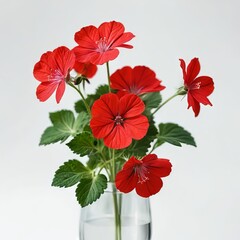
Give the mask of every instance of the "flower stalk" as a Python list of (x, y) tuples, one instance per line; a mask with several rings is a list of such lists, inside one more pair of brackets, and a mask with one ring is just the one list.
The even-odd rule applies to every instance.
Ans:
[(185, 87), (180, 87), (182, 88), (179, 88), (177, 92), (167, 99), (162, 103), (154, 110), (152, 114), (154, 115), (155, 113), (170, 101), (176, 97), (176, 96), (183, 95), (184, 95), (188, 92), (183, 88)]
[(90, 117), (91, 115), (91, 111), (89, 105), (87, 103), (85, 98), (80, 89), (77, 88), (72, 82), (68, 82), (68, 85), (75, 89), (80, 95), (83, 101), (89, 115)]

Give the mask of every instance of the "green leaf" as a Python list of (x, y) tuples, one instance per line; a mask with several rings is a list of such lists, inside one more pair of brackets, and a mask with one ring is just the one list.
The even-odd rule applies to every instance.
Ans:
[(82, 179), (80, 183), (78, 185), (76, 191), (76, 196), (79, 203), (82, 207), (84, 207), (90, 204), (91, 204), (98, 199), (107, 187), (107, 179), (105, 175), (101, 174), (100, 174), (90, 178), (86, 178)]
[(96, 94), (98, 97), (98, 99), (101, 95), (109, 93), (109, 88), (107, 84), (103, 85), (100, 85), (96, 90)]
[(79, 133), (83, 131), (85, 127), (85, 126), (89, 125), (89, 121), (90, 121), (88, 113), (84, 112), (80, 112), (77, 117), (74, 123), (73, 128), (77, 134), (78, 133)]
[(102, 158), (100, 154), (98, 153), (93, 153), (95, 154), (91, 154), (88, 156), (89, 158), (88, 162), (87, 160), (87, 165), (89, 169), (93, 170), (97, 168), (98, 164), (102, 161)]
[(176, 146), (182, 146), (181, 143), (187, 144), (189, 145), (196, 146), (195, 140), (194, 139), (188, 131), (187, 131), (182, 127), (176, 124), (172, 123), (162, 123), (160, 124), (159, 125), (159, 133), (157, 136), (157, 141), (155, 145), (155, 148), (161, 145), (166, 142), (167, 142)]
[(60, 129), (53, 127), (48, 127), (44, 132), (41, 137), (39, 145), (46, 145), (58, 142), (59, 141), (63, 142), (70, 136), (64, 132), (63, 133)]
[(129, 147), (124, 150), (124, 156), (128, 158), (132, 156), (138, 157), (142, 157), (146, 155), (151, 145), (151, 142), (155, 139), (158, 132), (157, 133), (157, 128), (153, 125), (155, 124), (150, 124), (148, 131), (145, 137), (140, 140), (133, 140), (132, 144)]
[(70, 187), (74, 185), (79, 182), (82, 178), (85, 178), (91, 176), (91, 174), (90, 170), (85, 167), (80, 161), (73, 159), (75, 160), (70, 160), (67, 162), (66, 162), (61, 166), (59, 168), (55, 173), (54, 180), (53, 178), (52, 186), (63, 187)]
[(89, 118), (87, 114), (83, 112), (78, 114), (76, 121), (73, 112), (69, 110), (61, 110), (63, 111), (53, 112), (55, 113), (50, 113), (50, 119), (53, 125), (47, 128), (42, 135), (40, 141), (40, 145), (45, 145), (58, 142), (59, 141), (64, 142), (70, 136), (74, 136), (79, 133), (82, 132), (83, 128), (88, 124), (89, 120)]
[(75, 120), (73, 112), (69, 110), (60, 110), (62, 111), (53, 112), (49, 114), (50, 119), (53, 125), (61, 125), (61, 127), (67, 129), (73, 125)]
[(142, 96), (141, 97), (145, 104), (145, 108), (150, 111), (151, 109), (156, 108), (159, 106), (162, 100), (162, 98), (160, 92), (153, 92), (151, 93), (147, 93)]
[(97, 141), (95, 140), (90, 132), (84, 132), (80, 134), (79, 134), (72, 139), (67, 145), (73, 152), (82, 156), (88, 155), (96, 151), (95, 147), (97, 143)]

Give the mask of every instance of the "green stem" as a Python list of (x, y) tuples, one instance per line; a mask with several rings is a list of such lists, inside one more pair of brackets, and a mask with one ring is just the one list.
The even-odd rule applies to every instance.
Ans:
[(115, 149), (113, 149), (112, 152), (112, 169), (113, 179), (115, 182), (116, 172), (116, 168), (115, 164), (116, 166), (115, 157)]
[(115, 240), (121, 240), (121, 213), (118, 205), (117, 192), (115, 187), (113, 184), (113, 198), (114, 208), (115, 224)]
[(156, 108), (154, 112), (152, 113), (153, 115), (161, 108), (167, 103), (171, 100), (177, 96), (181, 95), (185, 95), (187, 93), (185, 89), (184, 91), (184, 88), (180, 87), (182, 88), (179, 88), (177, 92), (166, 100)]
[(78, 89), (75, 85), (70, 82), (68, 82), (68, 85), (75, 89), (80, 95), (83, 101), (89, 115), (90, 117), (91, 115), (91, 113), (89, 105), (87, 103), (85, 98), (80, 89)]
[[(102, 163), (99, 167), (102, 169), (108, 164), (112, 163), (113, 159), (109, 159), (111, 160), (107, 160)], [(109, 179), (112, 180), (112, 179), (113, 178)]]
[(108, 83), (109, 93), (111, 93), (110, 80), (110, 73), (109, 62), (107, 62), (106, 65), (107, 69), (107, 73)]

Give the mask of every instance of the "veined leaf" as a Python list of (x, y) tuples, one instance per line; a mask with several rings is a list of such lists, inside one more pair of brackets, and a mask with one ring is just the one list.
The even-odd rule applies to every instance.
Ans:
[(82, 207), (84, 207), (90, 204), (91, 204), (98, 199), (107, 187), (107, 179), (105, 175), (101, 174), (94, 176), (91, 178), (82, 179), (80, 183), (78, 185), (76, 191), (76, 196), (79, 203)]
[(96, 140), (95, 140), (90, 132), (84, 132), (80, 134), (79, 134), (72, 139), (67, 145), (73, 152), (82, 156), (88, 155), (96, 151), (95, 148)]
[(73, 125), (75, 120), (73, 112), (69, 110), (60, 110), (62, 111), (53, 112), (49, 114), (49, 117), (53, 125), (59, 124), (57, 125), (62, 125), (62, 128), (68, 129), (70, 126), (70, 129)]
[(100, 85), (96, 90), (96, 95), (100, 96), (98, 98), (102, 95), (108, 93), (109, 93), (109, 88), (107, 84), (103, 85)]
[(160, 124), (159, 125), (159, 132), (157, 136), (157, 141), (155, 144), (155, 148), (161, 145), (166, 142), (167, 142), (176, 146), (182, 146), (181, 143), (187, 144), (189, 145), (196, 146), (195, 140), (194, 139), (188, 131), (187, 131), (182, 127), (176, 124), (172, 123), (162, 123)]
[(77, 117), (74, 123), (73, 128), (75, 131), (75, 133), (80, 133), (84, 130), (85, 126), (87, 126), (89, 123), (89, 115), (85, 112), (80, 112)]
[(63, 111), (53, 112), (55, 113), (50, 113), (50, 119), (53, 125), (47, 128), (42, 135), (40, 141), (40, 145), (45, 145), (58, 142), (59, 141), (64, 142), (70, 136), (74, 136), (79, 133), (82, 132), (84, 127), (88, 124), (89, 120), (89, 119), (88, 115), (84, 112), (79, 113), (76, 119), (75, 118), (73, 112), (69, 110), (61, 110)]
[(90, 170), (83, 165), (80, 161), (73, 159), (75, 160), (70, 160), (67, 162), (66, 162), (61, 166), (59, 168), (55, 173), (54, 180), (53, 178), (52, 186), (63, 187), (70, 187), (74, 185), (79, 182), (82, 178), (85, 178), (91, 176), (91, 174)]
[(160, 92), (154, 92), (150, 93), (147, 93), (140, 97), (144, 101), (146, 110), (150, 110), (149, 111), (154, 108), (157, 108), (160, 104), (162, 100), (162, 98)]
[(69, 136), (69, 134), (67, 134), (59, 129), (52, 126), (53, 127), (48, 127), (44, 132), (41, 137), (41, 139), (39, 145), (46, 145), (58, 142), (59, 141), (64, 142)]

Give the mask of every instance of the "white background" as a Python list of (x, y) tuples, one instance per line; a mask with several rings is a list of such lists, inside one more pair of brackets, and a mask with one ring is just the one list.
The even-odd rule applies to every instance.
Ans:
[[(38, 84), (32, 75), (33, 66), (44, 52), (65, 44), (71, 49), (75, 44), (72, 35), (81, 28), (91, 24), (97, 26), (106, 21), (116, 20), (123, 22), (127, 30), (135, 34), (136, 38), (130, 42), (135, 48), (131, 50), (122, 49), (119, 57), (110, 64), (112, 73), (116, 68), (126, 65), (146, 65), (152, 68), (167, 87), (162, 93), (164, 98), (170, 96), (182, 83), (182, 75), (178, 59), (183, 58), (188, 61), (194, 57), (199, 57), (202, 66), (201, 74), (212, 76), (215, 82), (215, 91), (210, 98), (214, 107), (202, 107), (199, 117), (195, 118), (191, 109), (187, 110), (186, 98), (174, 100), (156, 116), (159, 122), (177, 122), (191, 132), (197, 141), (198, 148), (189, 147), (177, 148), (166, 144), (157, 152), (158, 156), (172, 159), (173, 171), (170, 177), (164, 179), (164, 187), (159, 194), (151, 198), (153, 221), (153, 240), (240, 240), (240, 186), (239, 132), (240, 46), (240, 4), (238, 0), (173, 0), (165, 1), (123, 0), (119, 1), (107, 0), (98, 1), (30, 0), (0, 0), (0, 115), (0, 240), (40, 240), (45, 239), (76, 240), (78, 233), (78, 222), (80, 210), (74, 195), (74, 189), (58, 189), (50, 186), (54, 172), (60, 164), (74, 156), (65, 145), (52, 145), (48, 147), (39, 147), (38, 143), (42, 132), (49, 125), (48, 112), (64, 108), (71, 109), (78, 96), (72, 89), (67, 89), (61, 103), (57, 105), (53, 97), (45, 103), (40, 103), (35, 96), (35, 90)], [(106, 80), (105, 66), (101, 66), (92, 86), (86, 88), (90, 92), (93, 87)]]

